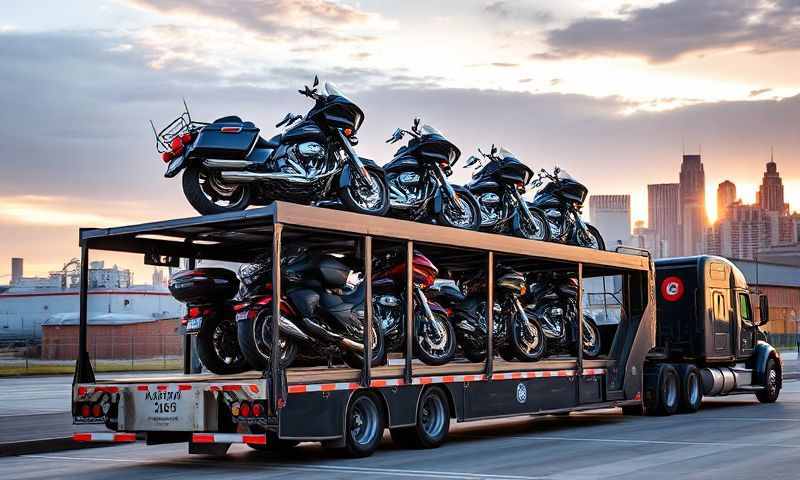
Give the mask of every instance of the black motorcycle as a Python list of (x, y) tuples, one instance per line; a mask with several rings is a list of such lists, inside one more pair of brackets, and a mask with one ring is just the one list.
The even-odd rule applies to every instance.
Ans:
[[(567, 353), (576, 356), (578, 340), (577, 319), (578, 314), (577, 301), (578, 287), (577, 280), (573, 277), (547, 273), (536, 275), (535, 280), (531, 285), (528, 293), (523, 299), (528, 317), (537, 319), (540, 324), (547, 339), (548, 355)], [(597, 358), (601, 353), (602, 345), (599, 329), (591, 316), (583, 314), (583, 358)]]
[(222, 268), (199, 268), (178, 272), (171, 277), (168, 284), (169, 289), (173, 297), (187, 305), (187, 314), (182, 320), (186, 335), (196, 335), (196, 343), (198, 356), (202, 364), (210, 371), (217, 374), (232, 374), (241, 373), (251, 368), (239, 346), (234, 318), (235, 312), (235, 303), (234, 298), (240, 283), (232, 271)]
[(599, 231), (593, 226), (583, 221), (580, 214), (588, 193), (588, 189), (563, 170), (556, 167), (552, 175), (543, 168), (533, 186), (540, 187), (544, 182), (544, 187), (538, 190), (529, 206), (543, 211), (548, 221), (551, 239), (558, 242), (601, 250), (605, 250), (605, 243)]
[(481, 229), (497, 233), (510, 234), (527, 239), (547, 241), (551, 238), (546, 215), (538, 209), (530, 206), (521, 198), (533, 176), (532, 170), (516, 158), (514, 154), (503, 148), (493, 146), (488, 154), (478, 150), (482, 157), (472, 156), (464, 168), (477, 164), (479, 168), (473, 175), (472, 180), (465, 186), (477, 199), (481, 212)]
[(390, 207), (390, 215), (397, 217), (428, 222), (434, 219), (437, 224), (451, 227), (477, 230), (480, 225), (480, 210), (477, 202), (465, 187), (448, 184), (447, 179), (460, 155), (460, 150), (435, 128), (429, 125), (419, 126), (420, 118), (415, 118), (410, 131), (398, 128), (386, 142), (391, 143), (399, 142), (406, 134), (411, 137), (407, 145), (399, 148), (391, 161), (383, 166), (389, 191)]
[(364, 214), (385, 215), (389, 208), (389, 196), (382, 169), (372, 161), (358, 156), (353, 148), (358, 142), (356, 134), (364, 119), (362, 110), (330, 83), (326, 83), (322, 92), (317, 92), (318, 80), (315, 76), (313, 87), (298, 91), (316, 102), (305, 117), (289, 113), (276, 127), (286, 126), (286, 130), (268, 140), (260, 137), (258, 128), (236, 116), (223, 117), (210, 124), (192, 121), (188, 110), (156, 135), (157, 148), (165, 162), (169, 163), (164, 177), (172, 178), (185, 168), (182, 183), (185, 197), (201, 215), (244, 209), (250, 204), (266, 204), (275, 200), (312, 204), (342, 204), (349, 210)]
[[(348, 287), (347, 281), (352, 269), (341, 260), (333, 256), (317, 252), (300, 251), (282, 266), (284, 297), (280, 300), (279, 345), (281, 349), (281, 364), (285, 367), (291, 365), (297, 355), (331, 359), (341, 357), (347, 365), (353, 368), (361, 368), (364, 360), (364, 350), (365, 288), (363, 283), (354, 289)], [(236, 316), (240, 347), (248, 361), (256, 368), (264, 369), (272, 355), (273, 303), (271, 281), (263, 288), (261, 297), (251, 297), (244, 308), (240, 309)], [(384, 334), (379, 322), (374, 322), (371, 334), (372, 365), (379, 365), (385, 362)], [(271, 278), (271, 265), (267, 262), (261, 265), (263, 282)]]
[[(546, 349), (546, 339), (537, 319), (527, 315), (520, 301), (520, 297), (525, 294), (526, 286), (525, 276), (512, 269), (500, 266), (495, 291), (496, 296), (493, 314), (493, 347), (504, 360), (511, 361), (515, 359), (526, 362), (537, 361), (544, 356)], [(486, 316), (487, 297), (486, 286), (486, 275), (482, 272), (463, 283), (467, 296), (459, 299), (460, 292), (453, 288), (442, 288), (438, 297), (451, 297), (449, 304), (453, 310), (453, 320), (458, 340), (466, 358), (472, 362), (483, 362), (486, 357), (488, 328)]]

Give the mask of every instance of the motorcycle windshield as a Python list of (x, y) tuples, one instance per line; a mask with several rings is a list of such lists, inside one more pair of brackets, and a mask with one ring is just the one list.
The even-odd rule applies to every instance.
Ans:
[(332, 82), (325, 82), (324, 89), (326, 96), (335, 96), (340, 97), (352, 103), (355, 103), (345, 95)]
[(420, 132), (421, 136), (438, 135), (445, 138), (446, 138), (439, 130), (432, 126), (427, 124), (426, 124), (421, 127)]
[(563, 170), (560, 170), (558, 174), (558, 178), (564, 180), (570, 180), (574, 182), (576, 182), (576, 181), (573, 176), (570, 175), (567, 171), (562, 169)]
[(518, 159), (518, 157), (512, 152), (508, 149), (502, 146), (498, 146), (497, 156), (502, 159), (509, 158)]

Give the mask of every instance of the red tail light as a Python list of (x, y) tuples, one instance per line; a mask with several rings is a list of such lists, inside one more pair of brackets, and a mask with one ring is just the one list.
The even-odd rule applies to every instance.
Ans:
[(249, 417), (251, 412), (250, 404), (246, 402), (243, 402), (240, 407), (240, 416), (245, 417)]
[(162, 160), (166, 163), (170, 162), (174, 157), (174, 156), (173, 152), (169, 151), (162, 153)]
[(81, 416), (84, 417), (89, 417), (91, 412), (90, 413), (90, 408), (88, 404), (84, 404), (81, 408)]
[(170, 145), (172, 150), (175, 151), (182, 149), (183, 145), (183, 143), (181, 137), (176, 137), (171, 140)]
[(258, 403), (254, 403), (253, 407), (252, 408), (252, 413), (254, 417), (260, 417), (263, 413), (263, 409), (262, 405)]
[(192, 141), (192, 136), (190, 133), (186, 133), (181, 136), (181, 140), (183, 144), (183, 145), (187, 145), (191, 143)]
[(100, 404), (95, 404), (92, 408), (92, 416), (97, 417), (101, 417), (103, 412), (101, 407)]

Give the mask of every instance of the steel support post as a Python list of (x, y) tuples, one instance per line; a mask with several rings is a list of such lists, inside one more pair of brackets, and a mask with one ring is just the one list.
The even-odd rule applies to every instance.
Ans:
[(578, 263), (577, 278), (578, 282), (576, 304), (577, 302), (577, 319), (578, 325), (577, 354), (576, 373), (577, 393), (578, 403), (581, 403), (581, 397), (583, 366), (583, 339), (584, 335), (583, 316), (583, 263)]
[(413, 269), (413, 241), (406, 241), (406, 281), (405, 290), (406, 294), (405, 317), (405, 330), (406, 334), (405, 339), (405, 358), (404, 379), (406, 384), (411, 384), (413, 377), (412, 367), (413, 351), (414, 319), (414, 302)]
[(273, 227), (272, 256), (272, 291), (273, 295), (272, 306), (272, 349), (268, 366), (269, 371), (264, 374), (270, 380), (271, 390), (269, 394), (269, 404), (271, 415), (277, 416), (279, 410), (285, 402), (281, 385), (281, 367), (280, 362), (282, 355), (279, 339), (280, 309), (282, 298), (282, 244), (282, 234), (283, 224), (275, 223)]
[[(187, 375), (192, 373), (192, 335), (185, 334), (183, 341), (183, 373)], [(187, 260), (187, 269), (191, 270), (196, 267), (196, 259), (193, 257), (189, 257)]]
[(487, 334), (487, 342), (485, 372), (487, 379), (491, 379), (493, 372), (493, 339), (494, 321), (493, 317), (494, 305), (494, 252), (489, 251), (487, 257), (487, 303), (486, 312)]
[[(369, 388), (371, 381), (372, 339), (373, 314), (372, 291), (372, 236), (366, 235), (363, 239), (363, 251), (364, 271), (363, 280), (365, 283), (365, 297), (364, 302), (365, 312), (363, 338), (364, 352), (364, 358), (362, 370), (362, 386)], [(380, 333), (376, 327), (376, 336)]]
[(79, 349), (74, 378), (74, 383), (91, 383), (95, 381), (94, 371), (91, 365), (88, 350), (88, 288), (89, 254), (89, 249), (87, 245), (83, 244), (81, 248), (80, 279), (79, 304)]

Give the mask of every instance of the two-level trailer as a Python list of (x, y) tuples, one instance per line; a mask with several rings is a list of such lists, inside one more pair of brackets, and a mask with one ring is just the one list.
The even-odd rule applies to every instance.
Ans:
[[(659, 407), (661, 394), (645, 402), (647, 362), (668, 361), (666, 354), (647, 360), (656, 346), (656, 272), (652, 260), (646, 255), (602, 251), (319, 208), (277, 202), (264, 208), (106, 229), (81, 229), (82, 264), (79, 355), (73, 385), (73, 414), (75, 424), (102, 423), (108, 427), (108, 433), (75, 434), (78, 441), (144, 441), (148, 444), (187, 442), (192, 453), (224, 453), (233, 443), (244, 443), (256, 448), (282, 448), (313, 440), (358, 456), (372, 454), (387, 427), (396, 442), (432, 448), (445, 441), (451, 419), (461, 422), (522, 415), (540, 415), (619, 406), (633, 411), (645, 405), (648, 411), (665, 410)], [(392, 247), (406, 254), (406, 292), (412, 292), (412, 255), (417, 249), (447, 271), (483, 269), (488, 279), (487, 305), (494, 305), (494, 276), (497, 265), (509, 265), (523, 272), (561, 271), (577, 277), (579, 290), (592, 278), (612, 278), (618, 303), (614, 322), (603, 326), (604, 346), (600, 357), (589, 360), (579, 348), (576, 355), (557, 355), (532, 363), (502, 360), (492, 351), (493, 309), (487, 308), (488, 333), (486, 361), (475, 363), (460, 357), (442, 366), (427, 366), (414, 358), (411, 335), (406, 335), (406, 346), (385, 365), (354, 369), (339, 365), (285, 368), (273, 359), (265, 370), (235, 375), (189, 374), (188, 355), (184, 374), (96, 380), (88, 351), (86, 270), (91, 249), (143, 254), (149, 264), (176, 265), (179, 259), (189, 259), (190, 268), (197, 259), (247, 263), (269, 251), (273, 257), (273, 298), (281, 298), (281, 258), (286, 246), (338, 248), (362, 260), (366, 298), (371, 299), (372, 255)], [(412, 302), (406, 301), (406, 331), (413, 332)], [(371, 302), (366, 303), (365, 322), (374, 322)], [(273, 329), (273, 351), (279, 351), (278, 329)], [(280, 318), (280, 302), (273, 302), (273, 318)], [(582, 318), (583, 302), (578, 300), (578, 318)], [(578, 345), (582, 344), (583, 330), (578, 328)], [(364, 341), (367, 357), (371, 342)]]

